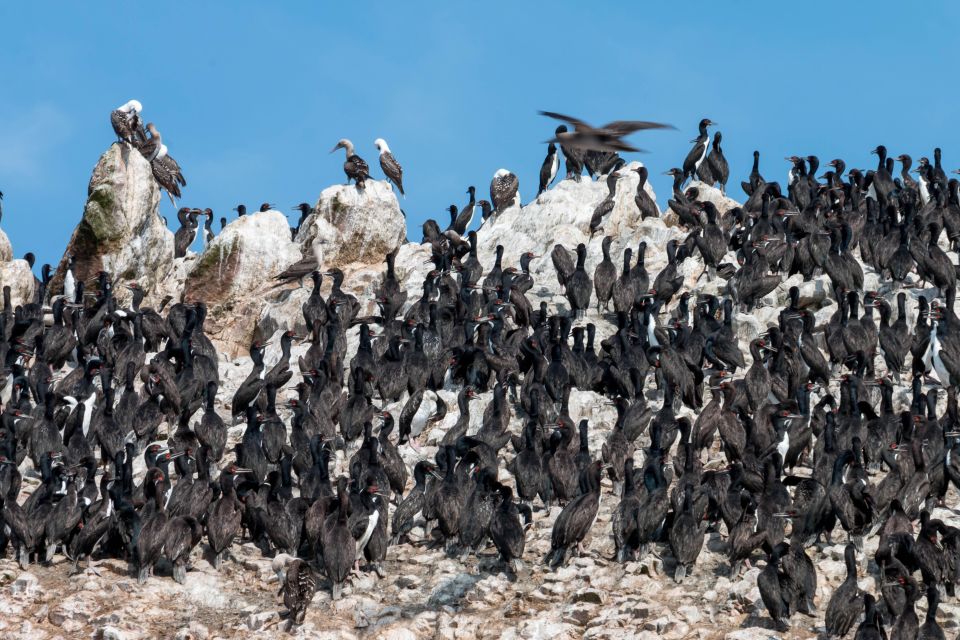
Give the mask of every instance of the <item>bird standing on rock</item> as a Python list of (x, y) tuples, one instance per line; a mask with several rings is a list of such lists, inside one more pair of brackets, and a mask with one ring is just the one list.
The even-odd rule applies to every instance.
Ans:
[(140, 121), (139, 117), (142, 110), (142, 106), (140, 102), (136, 100), (131, 100), (111, 112), (110, 118), (113, 129), (119, 140), (135, 146), (140, 146), (145, 142), (143, 134), (143, 127)]
[(558, 172), (559, 164), (559, 158), (556, 145), (551, 142), (548, 146), (547, 155), (544, 160), (539, 173), (539, 181), (538, 196), (546, 190), (555, 179)]
[(693, 141), (694, 145), (684, 161), (682, 169), (683, 173), (683, 183), (686, 183), (691, 177), (695, 176), (706, 159), (709, 146), (709, 136), (707, 131), (708, 127), (713, 126), (717, 124), (707, 118), (703, 118), (698, 125), (699, 131), (698, 137)]
[(348, 186), (352, 179), (355, 183), (357, 188), (362, 190), (365, 186), (365, 182), (369, 177), (369, 168), (367, 163), (360, 156), (356, 155), (353, 143), (348, 139), (345, 138), (338, 141), (330, 153), (332, 153), (339, 149), (344, 149), (346, 157), (343, 167), (346, 176)]
[(519, 182), (517, 176), (505, 169), (498, 169), (495, 174), (491, 182), (490, 189), (490, 199), (495, 213), (499, 213), (512, 205), (518, 196), (518, 192)]
[[(402, 182), (403, 174), (403, 169), (392, 153), (384, 138), (377, 138), (374, 143), (380, 154), (379, 158), (381, 168), (388, 179), (395, 185), (402, 196), (405, 196)], [(352, 154), (349, 150), (348, 156)]]

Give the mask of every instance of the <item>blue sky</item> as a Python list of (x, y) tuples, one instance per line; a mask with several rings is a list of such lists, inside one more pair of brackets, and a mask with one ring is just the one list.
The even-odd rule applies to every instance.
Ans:
[[(31, 249), (42, 261), (56, 262), (81, 215), (91, 169), (114, 138), (108, 122), (109, 111), (134, 96), (144, 104), (144, 116), (157, 124), (188, 179), (182, 203), (231, 216), (236, 203), (274, 202), (284, 211), (301, 201), (314, 201), (324, 186), (343, 181), (342, 152), (327, 154), (340, 137), (350, 137), (380, 177), (373, 140), (384, 136), (404, 167), (409, 237), (419, 240), (421, 222), (430, 216), (446, 223), (449, 203), (464, 204), (468, 184), (486, 196), (491, 176), (501, 166), (518, 173), (524, 202), (535, 196), (538, 172), (554, 123), (535, 114), (539, 108), (566, 112), (596, 123), (617, 119), (649, 119), (672, 123), (680, 130), (641, 133), (630, 139), (650, 152), (636, 157), (649, 165), (661, 204), (670, 184), (659, 173), (682, 163), (701, 116), (719, 122), (732, 172), (730, 194), (737, 198), (754, 149), (761, 150), (761, 170), (768, 179), (783, 180), (788, 168), (782, 157), (796, 153), (845, 158), (849, 166), (873, 166), (869, 150), (883, 142), (894, 154), (931, 155), (933, 146), (943, 146), (946, 169), (960, 168), (957, 125), (958, 4), (931, 1), (918, 7), (900, 2), (793, 4), (780, 11), (770, 2), (725, 4), (690, 2), (641, 7), (639, 3), (527, 2), (345, 3), (235, 1), (227, 3), (4, 3), (0, 9), (2, 99), (0, 103), (0, 189), (5, 193), (3, 226), (18, 256)], [(165, 198), (161, 212), (175, 222), (171, 205)]]

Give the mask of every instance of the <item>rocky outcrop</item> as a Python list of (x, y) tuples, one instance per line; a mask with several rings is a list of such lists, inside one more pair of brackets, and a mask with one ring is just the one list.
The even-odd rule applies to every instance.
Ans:
[(271, 210), (241, 217), (230, 223), (209, 245), (191, 266), (184, 285), (184, 302), (204, 301), (208, 307), (207, 332), (227, 354), (234, 356), (247, 350), (252, 339), (257, 322), (264, 308), (275, 302), (276, 290), (272, 279), (287, 266), (301, 258), (299, 246), (290, 239), (290, 229), (286, 217), (278, 211)]
[(13, 259), (13, 248), (6, 234), (0, 229), (0, 287), (10, 286), (11, 290), (11, 303), (15, 306), (29, 303), (33, 301), (35, 293), (35, 278), (28, 263), (21, 259)]
[(693, 181), (686, 186), (687, 190), (696, 189), (697, 193), (696, 200), (703, 202), (709, 201), (714, 204), (721, 214), (725, 213), (731, 209), (737, 207), (742, 207), (741, 203), (728, 196), (717, 188), (698, 181)]
[[(482, 264), (492, 265), (497, 245), (505, 246), (504, 266), (519, 266), (519, 257), (528, 251), (539, 257), (530, 263), (536, 284), (531, 298), (546, 300), (552, 311), (567, 309), (566, 299), (562, 296), (550, 255), (555, 244), (560, 244), (572, 252), (580, 242), (588, 246), (586, 269), (590, 276), (602, 258), (601, 244), (605, 235), (613, 237), (611, 255), (619, 271), (623, 250), (631, 246), (635, 252), (640, 240), (647, 243), (646, 264), (653, 277), (666, 262), (665, 244), (670, 240), (683, 238), (683, 230), (665, 225), (662, 218), (640, 219), (640, 212), (634, 200), (639, 180), (635, 171), (642, 163), (632, 162), (620, 169), (613, 210), (601, 222), (602, 229), (591, 237), (589, 226), (594, 209), (607, 196), (608, 190), (604, 178), (592, 181), (585, 177), (580, 183), (570, 180), (563, 180), (525, 206), (514, 205), (488, 219), (478, 231), (479, 257)], [(648, 181), (644, 189), (655, 200), (656, 196)], [(602, 336), (606, 322), (601, 322), (598, 327)]]
[(12, 259), (13, 255), (12, 246), (5, 232), (0, 228), (0, 262), (6, 262)]
[(173, 260), (173, 233), (169, 231), (159, 213), (160, 190), (152, 174), (150, 163), (137, 151), (127, 144), (115, 143), (102, 155), (91, 177), (82, 219), (74, 231), (51, 286), (51, 294), (61, 294), (63, 277), (70, 254), (76, 259), (76, 277), (80, 280), (92, 279), (101, 269), (110, 272), (117, 281), (137, 280), (148, 293), (153, 293), (168, 274)]
[(28, 263), (21, 259), (0, 262), (0, 286), (11, 286), (11, 301), (14, 306), (33, 302), (35, 294), (35, 278)]
[(335, 185), (323, 190), (316, 204), (316, 212), (307, 219), (296, 240), (305, 246), (312, 246), (322, 252), (324, 267), (340, 267), (352, 263), (376, 263), (382, 261), (386, 255), (406, 241), (406, 222), (390, 183), (386, 181), (367, 180), (365, 188), (361, 190), (351, 185)]
[[(493, 252), (498, 243), (518, 253), (529, 250), (539, 253), (548, 252), (556, 242), (573, 249), (579, 242), (591, 242), (589, 224), (594, 209), (608, 194), (605, 179), (595, 181), (585, 179), (578, 183), (572, 180), (563, 180), (533, 201), (522, 207), (516, 204), (494, 215), (478, 232), (482, 252)], [(640, 214), (634, 200), (639, 179), (634, 169), (642, 165), (638, 162), (633, 162), (619, 170), (614, 208), (602, 221), (602, 230), (593, 238), (599, 243), (604, 234), (620, 238), (635, 235), (640, 223)], [(644, 189), (655, 199), (652, 187), (647, 183)]]

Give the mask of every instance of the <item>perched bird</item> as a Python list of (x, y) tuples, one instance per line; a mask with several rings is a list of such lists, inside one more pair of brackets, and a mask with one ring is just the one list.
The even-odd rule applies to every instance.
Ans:
[(118, 140), (136, 146), (142, 145), (145, 141), (143, 131), (143, 127), (140, 121), (140, 114), (142, 111), (142, 106), (140, 102), (136, 100), (130, 100), (111, 112), (110, 118), (112, 127), (117, 136)]
[(557, 175), (559, 167), (559, 158), (557, 148), (555, 144), (551, 142), (548, 146), (547, 155), (544, 160), (539, 173), (539, 181), (538, 196), (544, 192), (552, 183), (555, 179)]
[(685, 182), (695, 175), (696, 175), (706, 158), (709, 147), (709, 136), (707, 131), (708, 127), (713, 126), (717, 124), (707, 118), (703, 118), (699, 124), (699, 133), (697, 138), (693, 141), (694, 145), (688, 154), (682, 166), (683, 176), (683, 182)]
[[(392, 154), (389, 147), (384, 139), (378, 138), (374, 143), (379, 152), (380, 165), (386, 177), (395, 185), (402, 196), (405, 195), (402, 182), (403, 175), (403, 171), (402, 167)], [(347, 151), (348, 157), (352, 155), (352, 151)]]
[(339, 149), (344, 149), (346, 157), (343, 167), (345, 175), (347, 176), (347, 185), (353, 179), (358, 189), (363, 189), (365, 185), (365, 181), (369, 178), (369, 167), (365, 160), (356, 155), (353, 143), (348, 139), (340, 139), (330, 153), (332, 153)]
[(493, 178), (490, 185), (490, 200), (493, 206), (493, 210), (497, 213), (501, 212), (512, 205), (518, 196), (518, 190), (519, 184), (517, 176), (505, 169), (498, 169)]

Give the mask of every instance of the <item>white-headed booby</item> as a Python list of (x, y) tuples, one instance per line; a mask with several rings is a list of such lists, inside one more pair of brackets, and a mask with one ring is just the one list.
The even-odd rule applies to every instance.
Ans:
[(494, 211), (498, 213), (510, 206), (517, 197), (519, 183), (516, 175), (505, 169), (498, 169), (491, 182), (490, 189), (491, 201), (493, 205)]
[(380, 153), (380, 165), (385, 175), (397, 188), (403, 197), (405, 195), (402, 182), (403, 172), (402, 167), (392, 154), (389, 147), (384, 139), (378, 138), (374, 143)]
[(111, 124), (119, 140), (137, 146), (143, 142), (142, 125), (141, 127), (139, 116), (142, 110), (142, 106), (140, 102), (136, 100), (131, 100), (111, 112)]

